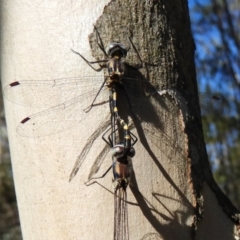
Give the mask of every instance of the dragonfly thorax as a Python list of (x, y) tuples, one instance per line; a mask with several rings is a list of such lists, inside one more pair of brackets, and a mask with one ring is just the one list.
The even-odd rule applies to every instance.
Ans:
[(113, 80), (117, 81), (121, 79), (123, 77), (124, 73), (124, 64), (121, 58), (117, 57), (114, 57), (110, 59), (107, 66), (108, 67), (108, 71), (109, 77)]

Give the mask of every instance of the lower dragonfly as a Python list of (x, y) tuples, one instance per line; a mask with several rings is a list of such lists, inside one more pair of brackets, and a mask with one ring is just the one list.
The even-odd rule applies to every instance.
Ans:
[[(120, 117), (118, 112), (116, 98), (117, 100), (117, 93), (115, 88), (112, 88), (112, 94), (110, 98), (110, 106), (112, 122), (112, 128), (111, 139), (109, 139), (109, 143), (112, 148), (112, 162), (113, 174), (114, 196), (114, 240), (129, 240), (128, 222), (127, 199), (127, 188), (130, 182), (131, 175), (132, 171), (132, 159), (135, 154), (135, 150), (133, 147), (138, 140), (136, 136), (132, 133), (129, 130), (128, 124)], [(116, 144), (116, 133), (115, 124), (117, 123), (122, 127), (124, 131), (124, 141)]]
[(127, 193), (126, 189), (130, 183), (130, 181), (132, 170), (132, 158), (135, 154), (135, 150), (133, 148), (134, 142), (129, 150), (125, 148), (127, 147), (120, 143), (113, 146), (112, 151), (113, 155), (113, 173), (114, 195), (114, 240), (129, 240), (128, 222), (127, 199)]
[[(85, 184), (90, 186), (89, 182), (97, 179), (104, 178), (109, 171), (113, 168), (113, 175), (114, 197), (114, 240), (128, 240), (129, 238), (128, 222), (127, 199), (127, 188), (130, 183), (130, 180), (133, 167), (132, 166), (132, 159), (135, 155), (135, 150), (133, 147), (138, 140), (136, 136), (132, 133), (130, 131), (127, 124), (124, 121), (119, 115), (117, 117), (114, 113), (111, 117), (112, 122), (111, 127), (104, 133), (102, 137), (105, 142), (111, 147), (112, 157), (112, 164), (102, 176), (98, 177), (93, 177)], [(115, 129), (115, 125), (119, 125), (119, 123), (121, 128), (124, 128), (124, 140), (116, 144), (116, 133), (119, 128)], [(111, 131), (107, 140), (105, 136), (110, 129)]]

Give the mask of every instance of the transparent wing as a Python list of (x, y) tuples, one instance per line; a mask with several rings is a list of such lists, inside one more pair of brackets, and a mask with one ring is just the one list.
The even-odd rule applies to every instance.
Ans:
[[(88, 138), (86, 143), (83, 149), (80, 154), (77, 158), (75, 162), (75, 164), (72, 171), (70, 175), (69, 182), (74, 178), (86, 157), (94, 142), (106, 129), (110, 124), (110, 116), (109, 119), (108, 119), (101, 123), (92, 135)], [(105, 146), (101, 153), (98, 155), (93, 166), (90, 174), (88, 179), (90, 179), (94, 173), (96, 173), (100, 167), (101, 164), (105, 158), (106, 154), (110, 151), (109, 146)]]
[[(92, 95), (86, 94), (76, 97), (64, 103), (58, 105), (52, 108), (45, 110), (33, 115), (26, 118), (21, 121), (18, 126), (17, 129), (18, 134), (22, 136), (34, 137), (45, 136), (61, 132), (74, 126), (78, 123), (87, 118), (93, 115), (95, 111), (95, 107), (92, 108), (91, 112), (87, 113), (83, 110), (90, 104), (88, 103), (92, 101)], [(107, 93), (106, 91), (103, 92)]]
[(10, 101), (20, 105), (43, 108), (52, 107), (58, 104), (63, 103), (79, 96), (87, 92), (90, 94), (100, 88), (104, 81), (104, 78), (100, 76), (84, 76), (82, 77), (69, 78), (50, 80), (30, 80), (16, 81), (8, 85), (4, 90), (4, 97)]
[[(92, 104), (94, 97), (99, 93), (99, 95), (95, 103), (97, 105), (108, 101), (108, 92), (105, 87), (100, 91), (100, 89), (104, 82), (103, 78), (96, 76), (82, 76), (84, 77), (68, 78), (62, 79), (33, 81), (35, 80), (17, 81), (10, 84), (4, 89), (4, 95), (8, 100), (21, 105), (36, 107), (50, 108), (48, 109), (23, 119), (17, 128), (17, 132), (23, 136), (36, 137), (54, 134), (63, 131), (72, 127), (91, 115), (94, 110), (94, 106), (88, 114), (83, 110)], [(167, 111), (172, 111), (173, 117), (177, 112), (177, 108), (167, 109), (166, 104), (159, 98), (154, 99), (155, 104), (150, 100), (152, 96), (156, 96), (157, 90), (148, 81), (136, 75), (136, 77), (124, 78), (121, 84), (119, 84), (118, 94), (121, 98), (117, 99), (119, 107), (123, 101), (124, 103), (119, 112), (122, 117), (125, 114), (138, 116), (142, 122), (148, 122), (155, 126), (155, 128), (159, 127), (163, 131), (167, 131), (167, 126), (174, 124), (173, 119), (164, 120), (162, 117), (162, 111), (158, 111), (160, 107)], [(206, 97), (201, 99), (206, 100)]]
[(119, 189), (115, 191), (114, 198), (114, 239), (119, 239), (129, 240), (128, 218), (127, 199), (127, 192), (121, 188), (119, 188)]
[[(140, 140), (144, 143), (146, 148), (148, 147), (146, 136), (148, 136), (148, 139), (158, 146), (158, 149), (162, 150), (167, 149), (162, 145), (168, 145), (172, 151), (179, 151), (184, 157), (184, 149), (182, 145), (181, 136), (176, 135), (182, 127), (181, 118), (187, 117), (188, 113), (188, 109), (185, 98), (183, 96), (179, 91), (172, 89), (165, 90), (165, 94), (160, 94), (163, 90), (154, 88), (148, 81), (132, 79), (128, 82), (127, 78), (124, 82), (124, 87), (128, 96), (130, 108), (130, 112), (133, 112), (136, 120), (133, 119), (134, 125), (136, 126)], [(206, 113), (214, 109), (219, 112), (219, 107), (221, 104), (221, 98), (217, 96), (209, 96), (209, 95), (200, 93), (201, 104), (204, 103), (202, 112)], [(120, 116), (124, 112), (124, 109), (119, 107)], [(170, 158), (172, 153), (166, 153)], [(162, 142), (158, 140), (162, 138)], [(209, 108), (210, 104), (213, 107)], [(125, 100), (125, 107), (127, 104)]]

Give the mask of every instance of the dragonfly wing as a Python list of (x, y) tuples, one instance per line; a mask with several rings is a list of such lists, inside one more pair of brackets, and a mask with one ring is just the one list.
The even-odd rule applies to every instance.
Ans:
[[(72, 171), (70, 175), (69, 182), (74, 178), (82, 164), (86, 157), (94, 142), (106, 129), (110, 124), (110, 122), (109, 120), (105, 120), (105, 121), (101, 123), (91, 136), (87, 139), (87, 141), (80, 154), (77, 158), (75, 162), (75, 164)], [(104, 153), (106, 152), (102, 152), (96, 159), (96, 160), (92, 168), (93, 168), (97, 166), (99, 167), (100, 163), (98, 163), (99, 161), (102, 162), (105, 156)], [(109, 151), (109, 147), (106, 149), (105, 147), (103, 148), (107, 151)], [(107, 118), (109, 118), (108, 116)]]
[(10, 101), (20, 105), (43, 108), (52, 107), (58, 104), (60, 104), (85, 93), (93, 91), (98, 88), (99, 90), (104, 80), (103, 77), (85, 76), (83, 77), (70, 78), (51, 80), (29, 80), (17, 81), (13, 82), (7, 86), (4, 90), (4, 97)]
[[(149, 82), (139, 81), (135, 80), (129, 81), (125, 84), (125, 90), (127, 94), (129, 101), (125, 101), (125, 108), (130, 105), (129, 111), (129, 115), (133, 116), (132, 119), (134, 124), (136, 128), (141, 142), (145, 142), (145, 147), (147, 147), (147, 142), (150, 140), (160, 150), (166, 152), (165, 144), (167, 145), (174, 151), (179, 151), (183, 155), (185, 150), (179, 144), (180, 141), (177, 135), (178, 129), (182, 127), (180, 122), (181, 118), (179, 108), (179, 103), (168, 94), (159, 94), (159, 91), (152, 86)], [(120, 115), (124, 111), (120, 109)]]
[[(45, 136), (61, 132), (70, 128), (71, 128), (83, 120), (91, 116), (95, 113), (96, 115), (96, 108), (98, 107), (94, 107), (87, 113), (83, 110), (88, 107), (92, 100), (92, 94), (87, 93), (80, 96), (74, 98), (64, 103), (58, 105), (54, 107), (40, 112), (26, 118), (21, 121), (17, 128), (18, 134), (22, 136), (35, 137)], [(106, 99), (108, 91), (102, 91), (101, 97), (98, 99)], [(96, 94), (96, 90), (94, 93)]]
[(116, 190), (114, 196), (114, 239), (122, 239), (129, 240), (129, 235), (128, 218), (127, 199), (127, 194), (126, 190), (120, 188)]

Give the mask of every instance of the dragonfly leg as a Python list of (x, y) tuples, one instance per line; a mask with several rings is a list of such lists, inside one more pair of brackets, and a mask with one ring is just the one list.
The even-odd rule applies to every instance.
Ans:
[[(108, 62), (108, 61), (107, 59), (96, 61), (91, 62), (89, 61), (85, 58), (78, 52), (74, 51), (76, 50), (71, 49), (72, 52), (78, 55), (91, 67), (94, 71), (98, 72), (102, 71), (102, 69), (107, 67), (106, 62)], [(95, 63), (106, 63), (104, 64), (99, 64), (100, 66), (100, 68), (95, 68), (91, 65), (93, 64), (97, 64)]]
[[(105, 50), (105, 48), (102, 40), (100, 36), (100, 34), (97, 29), (95, 25), (94, 24), (94, 28), (96, 32), (96, 35), (97, 43), (99, 47), (102, 51), (104, 54), (107, 59), (108, 57), (108, 56)], [(99, 42), (100, 40), (100, 44)]]

